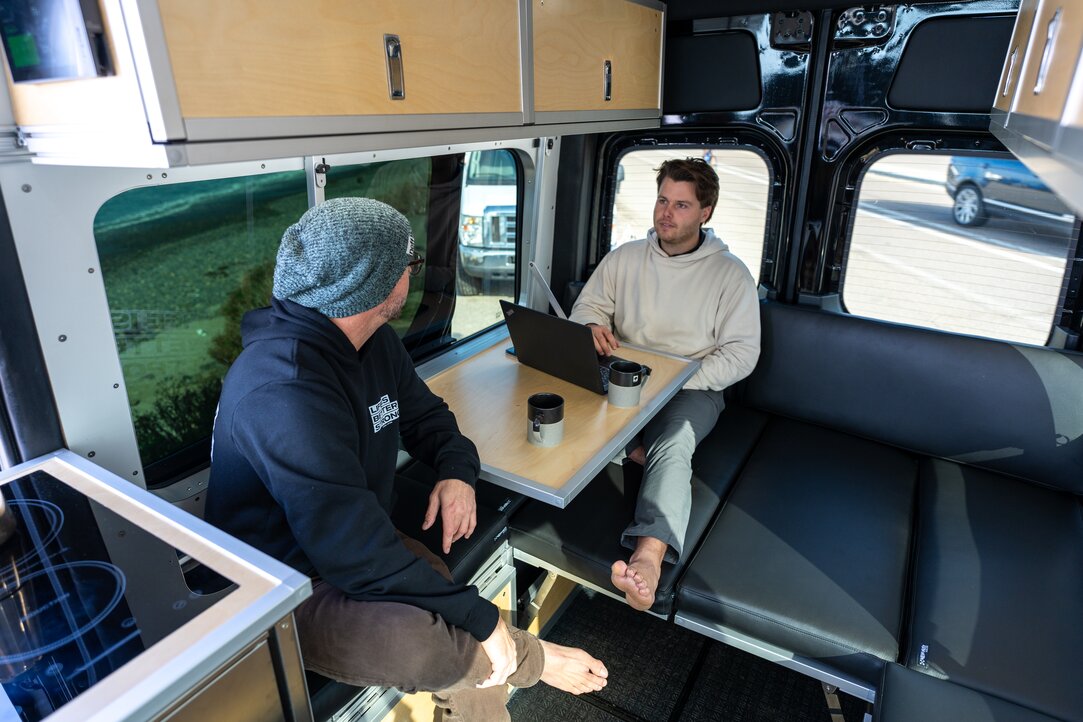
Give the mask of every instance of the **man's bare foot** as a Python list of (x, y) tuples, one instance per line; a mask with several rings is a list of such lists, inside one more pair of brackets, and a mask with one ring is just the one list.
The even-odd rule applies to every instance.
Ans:
[(589, 692), (600, 691), (607, 683), (608, 672), (604, 664), (599, 660), (594, 658), (582, 649), (567, 647), (540, 640), (544, 656), (544, 665), (540, 680), (558, 689), (577, 695)]
[(627, 458), (640, 465), (645, 465), (645, 451), (642, 445), (636, 447), (633, 451), (627, 454)]
[(660, 574), (660, 565), (656, 567), (650, 564), (632, 559), (629, 564), (618, 560), (611, 567), (611, 581), (616, 588), (625, 593), (626, 600), (631, 607), (640, 611), (648, 610), (653, 605)]

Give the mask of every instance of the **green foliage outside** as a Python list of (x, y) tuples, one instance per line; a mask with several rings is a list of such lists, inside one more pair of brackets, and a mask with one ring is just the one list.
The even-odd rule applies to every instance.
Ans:
[[(147, 466), (210, 435), (223, 375), (241, 350), (240, 323), (245, 312), (269, 304), (276, 251), (283, 231), (307, 210), (307, 193), (302, 171), (136, 188), (106, 201), (95, 218), (94, 231), (142, 463)], [(398, 208), (410, 219), (419, 251), (425, 254), (429, 168), (428, 158), (332, 169), (326, 197), (374, 196)], [(399, 333), (404, 333), (419, 304), (421, 293), (413, 288), (401, 319), (393, 324)]]

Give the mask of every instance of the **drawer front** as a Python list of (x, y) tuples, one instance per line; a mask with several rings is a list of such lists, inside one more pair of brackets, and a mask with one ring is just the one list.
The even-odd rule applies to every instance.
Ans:
[[(515, 113), (522, 112), (518, 1), (443, 0), (436, 9), (429, 0), (228, 0), (160, 0), (159, 8), (182, 117), (186, 119), (228, 118)], [(402, 99), (391, 99), (385, 35), (397, 35), (401, 50)]]
[[(663, 24), (662, 10), (627, 0), (533, 0), (534, 98), (536, 112), (657, 110), (660, 106), (659, 87)], [(611, 99), (605, 100), (605, 61), (610, 63)]]

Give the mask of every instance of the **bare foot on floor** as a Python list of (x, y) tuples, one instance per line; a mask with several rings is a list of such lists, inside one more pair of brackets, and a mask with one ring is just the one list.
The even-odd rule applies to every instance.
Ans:
[(627, 458), (640, 465), (645, 465), (645, 451), (643, 446), (637, 446), (633, 451), (627, 454)]
[(540, 680), (553, 687), (576, 695), (599, 691), (607, 684), (608, 671), (602, 662), (581, 649), (562, 646), (540, 640), (544, 655), (544, 665)]
[(611, 567), (611, 580), (614, 586), (625, 594), (627, 601), (632, 608), (641, 611), (647, 610), (653, 605), (660, 574), (660, 568), (648, 563), (633, 560), (628, 563), (616, 560)]

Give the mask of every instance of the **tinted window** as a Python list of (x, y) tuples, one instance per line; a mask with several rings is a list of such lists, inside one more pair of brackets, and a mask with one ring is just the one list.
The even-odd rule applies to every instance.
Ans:
[(106, 201), (95, 217), (94, 230), (117, 343), (143, 465), (147, 466), (209, 435), (222, 377), (240, 349), (239, 320), (246, 310), (267, 304), (275, 254), (284, 227), (305, 212), (307, 196), (303, 171), (136, 188)]
[[(269, 303), (276, 252), (284, 230), (307, 210), (307, 190), (303, 171), (135, 188), (112, 198), (97, 211), (94, 231), (142, 463), (146, 468), (186, 448), (208, 442), (223, 375), (240, 351), (240, 321), (245, 312)], [(380, 199), (401, 211), (411, 223), (418, 252), (427, 259), (421, 274), (413, 278), (403, 315), (392, 324), (414, 354), (423, 354), (500, 322), (499, 297), (510, 299), (514, 291), (518, 226), (518, 168), (510, 151), (502, 150), (336, 167), (329, 171), (325, 197), (364, 196)], [(480, 177), (502, 179), (501, 183), (476, 183), (464, 170), (474, 162)], [(148, 484), (161, 480), (148, 468)]]
[(850, 313), (944, 330), (1033, 344), (1046, 344), (1061, 295), (1069, 253), (1076, 237), (1075, 219), (1066, 206), (1023, 164), (1006, 155), (958, 156), (907, 154), (885, 156), (871, 164), (861, 183), (842, 285), (843, 304)]

